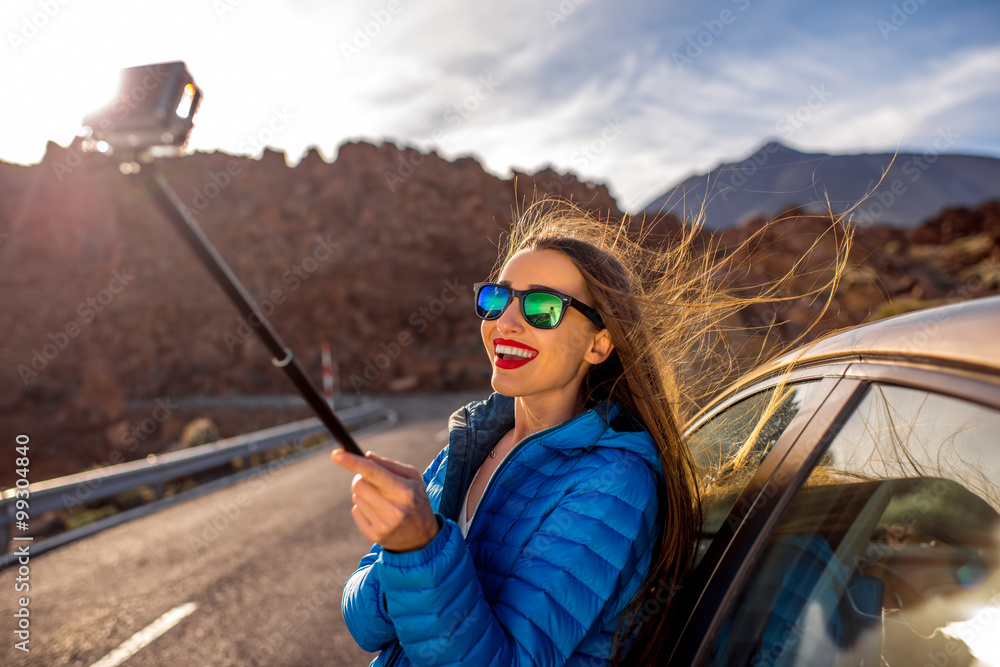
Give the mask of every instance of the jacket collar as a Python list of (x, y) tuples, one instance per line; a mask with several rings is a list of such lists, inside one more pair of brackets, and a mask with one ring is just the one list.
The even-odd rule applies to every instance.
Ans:
[[(459, 513), (461, 500), (474, 475), (500, 438), (514, 426), (514, 398), (494, 393), (484, 400), (471, 403), (456, 411), (449, 420), (449, 452), (444, 487), (446, 491), (442, 497), (439, 512), (447, 518), (456, 519)], [(571, 422), (580, 422), (581, 427), (604, 428), (619, 414), (618, 404), (609, 404), (606, 400), (554, 428), (559, 428)], [(580, 442), (568, 438), (565, 445), (579, 448)], [(554, 447), (558, 439), (551, 442)]]

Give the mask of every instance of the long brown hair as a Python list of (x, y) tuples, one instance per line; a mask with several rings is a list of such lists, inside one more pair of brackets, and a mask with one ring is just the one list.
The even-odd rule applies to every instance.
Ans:
[[(701, 477), (706, 472), (697, 468), (683, 435), (684, 424), (704, 396), (711, 393), (734, 372), (733, 355), (726, 353), (725, 321), (747, 305), (781, 301), (792, 273), (757, 290), (751, 296), (740, 296), (725, 288), (734, 271), (734, 252), (723, 252), (701, 234), (698, 224), (678, 228), (664, 245), (650, 243), (650, 227), (634, 229), (632, 220), (600, 220), (575, 205), (561, 200), (546, 199), (528, 207), (513, 226), (496, 272), (520, 250), (558, 250), (567, 256), (579, 270), (587, 284), (589, 303), (600, 312), (615, 347), (609, 359), (591, 368), (583, 382), (584, 406), (609, 398), (645, 427), (656, 443), (665, 475), (659, 515), (660, 535), (646, 582), (624, 615), (618, 633), (614, 662), (621, 665), (626, 647), (635, 646), (626, 659), (634, 664), (654, 663), (667, 635), (667, 608), (672, 597), (672, 587), (691, 566), (701, 525)], [(815, 295), (827, 290), (828, 300), (844, 265), (838, 264), (832, 278), (808, 293)], [(742, 251), (760, 239), (755, 233), (736, 250)], [(704, 381), (709, 374), (718, 378), (714, 383)], [(836, 257), (846, 258), (846, 246)], [(841, 243), (850, 236), (842, 233)]]

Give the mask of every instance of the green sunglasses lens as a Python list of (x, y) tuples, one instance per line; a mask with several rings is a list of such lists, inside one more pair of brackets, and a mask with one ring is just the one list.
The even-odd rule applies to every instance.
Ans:
[(478, 316), (484, 319), (493, 319), (497, 318), (502, 314), (503, 310), (509, 299), (509, 292), (502, 287), (490, 285), (487, 285), (482, 287), (478, 295), (476, 307)]
[(535, 292), (524, 296), (523, 311), (527, 321), (533, 326), (540, 328), (551, 328), (556, 326), (560, 321), (563, 305), (562, 300), (557, 296), (550, 294)]

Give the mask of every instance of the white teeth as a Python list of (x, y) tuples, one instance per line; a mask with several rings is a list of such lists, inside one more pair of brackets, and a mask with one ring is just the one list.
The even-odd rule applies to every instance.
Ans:
[(529, 359), (534, 357), (538, 353), (521, 348), (504, 345), (495, 345), (496, 355), (503, 354), (513, 355)]

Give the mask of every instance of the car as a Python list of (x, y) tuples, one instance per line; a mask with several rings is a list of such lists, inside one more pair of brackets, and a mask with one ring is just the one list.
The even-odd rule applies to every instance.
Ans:
[(755, 370), (718, 395), (689, 422), (686, 435), (704, 475), (702, 531), (695, 568), (676, 589), (662, 664), (681, 665), (1000, 665), (1000, 295), (906, 313), (832, 335)]

